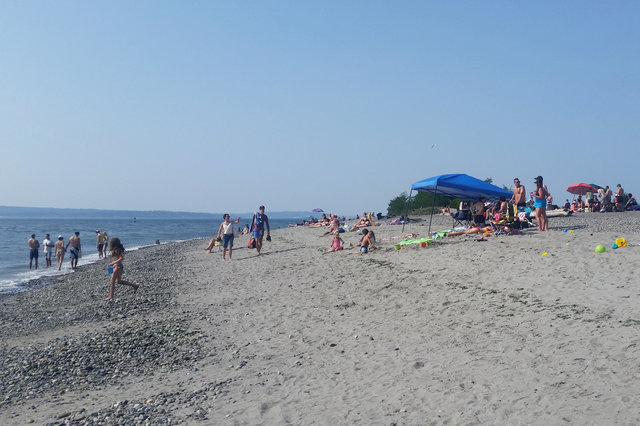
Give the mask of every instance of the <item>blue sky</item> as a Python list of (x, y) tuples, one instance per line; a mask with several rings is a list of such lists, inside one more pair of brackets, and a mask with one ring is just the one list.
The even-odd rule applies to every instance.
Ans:
[(530, 190), (534, 176), (542, 175), (556, 200), (571, 197), (564, 189), (572, 183), (622, 184), (629, 193), (640, 190), (637, 174), (640, 89), (638, 2), (563, 1), (519, 2), (243, 1), (160, 2), (0, 1), (0, 179), (0, 205), (143, 210), (155, 209), (205, 212), (252, 211), (261, 203), (269, 210), (308, 210), (318, 207), (345, 215), (366, 210), (385, 211), (390, 199), (409, 189), (413, 182), (441, 173), (465, 173), (509, 186), (517, 175)]

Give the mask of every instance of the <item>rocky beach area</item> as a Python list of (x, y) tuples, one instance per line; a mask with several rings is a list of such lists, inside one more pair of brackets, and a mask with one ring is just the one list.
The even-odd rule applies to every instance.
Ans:
[[(232, 424), (637, 424), (640, 420), (640, 351), (640, 288), (634, 274), (640, 262), (640, 212), (619, 213), (583, 213), (549, 219), (550, 231), (541, 233), (529, 228), (518, 235), (492, 235), (480, 242), (477, 235), (441, 238), (424, 248), (411, 244), (401, 251), (393, 248), (407, 232), (428, 237), (429, 216), (403, 227), (384, 224), (374, 227), (378, 249), (362, 256), (352, 249), (326, 254), (331, 242), (324, 228), (293, 227), (274, 231), (261, 256), (246, 247), (247, 237), (237, 237), (232, 262), (223, 262), (220, 252), (205, 253), (206, 239), (153, 246), (127, 253), (124, 278), (143, 284), (137, 294), (129, 287), (117, 286), (114, 301), (104, 302), (108, 292), (107, 261), (80, 267), (77, 272), (29, 284), (30, 290), (0, 297), (0, 425)], [(451, 217), (433, 216), (432, 231), (451, 228)], [(360, 240), (356, 232), (341, 234), (347, 246)], [(615, 250), (609, 247), (617, 238), (625, 238), (628, 244)], [(596, 244), (608, 247), (605, 253), (594, 252)]]

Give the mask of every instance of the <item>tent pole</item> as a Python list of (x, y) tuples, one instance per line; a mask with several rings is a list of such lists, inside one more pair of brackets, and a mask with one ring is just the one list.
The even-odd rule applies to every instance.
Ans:
[(432, 210), (430, 218), (428, 235), (430, 236), (431, 234), (431, 226), (433, 215), (433, 210), (435, 205), (435, 201), (437, 192), (437, 183), (433, 195)]
[(402, 233), (404, 234), (405, 225), (408, 220), (408, 211), (411, 198), (412, 194), (412, 190), (411, 188), (409, 196), (407, 200), (405, 212), (405, 219), (403, 222)]

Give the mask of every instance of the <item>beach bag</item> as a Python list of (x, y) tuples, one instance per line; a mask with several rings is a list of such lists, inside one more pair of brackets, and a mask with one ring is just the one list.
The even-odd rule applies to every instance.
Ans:
[(254, 237), (250, 238), (249, 242), (247, 247), (250, 249), (255, 249), (256, 247), (256, 241)]

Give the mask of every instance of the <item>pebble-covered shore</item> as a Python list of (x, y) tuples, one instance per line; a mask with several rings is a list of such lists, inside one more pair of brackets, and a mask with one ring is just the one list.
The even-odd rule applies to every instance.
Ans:
[[(0, 297), (0, 334), (3, 342), (0, 346), (0, 410), (17, 424), (35, 422), (28, 414), (29, 407), (35, 408), (43, 398), (53, 401), (69, 392), (101, 390), (108, 386), (125, 385), (131, 378), (158, 375), (182, 369), (189, 369), (203, 357), (202, 344), (207, 338), (189, 322), (194, 315), (179, 309), (175, 301), (176, 286), (187, 279), (189, 272), (181, 267), (181, 247), (201, 246), (204, 242), (197, 240), (180, 243), (161, 245), (129, 252), (125, 262), (126, 278), (143, 284), (136, 295), (129, 286), (117, 286), (115, 302), (102, 301), (108, 291), (108, 275), (104, 271), (107, 261), (78, 268), (77, 272), (54, 278), (53, 282), (37, 285), (32, 290)], [(46, 424), (176, 424), (205, 415), (195, 407), (181, 416), (172, 415), (179, 407), (192, 406), (199, 400), (220, 391), (222, 384), (215, 383), (192, 395), (158, 394), (142, 401), (120, 401), (113, 406), (101, 408), (94, 412), (83, 409), (77, 412), (61, 411)]]

